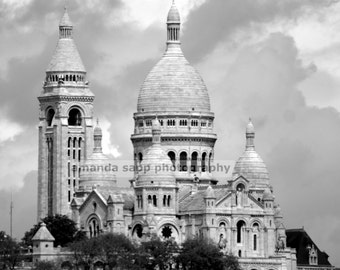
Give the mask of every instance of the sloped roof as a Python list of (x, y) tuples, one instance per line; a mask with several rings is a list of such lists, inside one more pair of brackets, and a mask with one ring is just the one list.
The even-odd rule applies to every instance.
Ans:
[(318, 253), (318, 265), (321, 266), (331, 266), (330, 262), (328, 260), (328, 254), (320, 250), (304, 229), (300, 229), (292, 229), (286, 230), (287, 240), (287, 246), (296, 249), (297, 265), (309, 265), (309, 252), (307, 248), (308, 245), (312, 246), (313, 244), (316, 249), (317, 249)]
[(47, 72), (86, 72), (85, 68), (82, 61), (76, 46), (74, 40), (70, 38), (66, 39), (59, 39), (56, 48), (55, 52), (53, 56), (47, 69)]
[(54, 241), (55, 239), (52, 235), (47, 228), (45, 223), (43, 222), (42, 222), (39, 229), (34, 236), (33, 235), (32, 241)]

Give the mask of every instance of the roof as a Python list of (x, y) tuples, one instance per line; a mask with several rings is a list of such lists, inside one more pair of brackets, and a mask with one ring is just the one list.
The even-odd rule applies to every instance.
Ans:
[(34, 236), (33, 235), (32, 241), (54, 241), (55, 239), (52, 235), (47, 228), (45, 223), (43, 221), (40, 225), (40, 227)]
[(210, 112), (210, 101), (207, 88), (200, 75), (189, 63), (184, 56), (179, 47), (176, 52), (169, 52), (169, 50), (165, 53), (159, 62), (155, 65), (146, 78), (140, 90), (138, 101), (137, 110), (146, 112), (155, 111), (195, 111)]
[(233, 171), (233, 177), (236, 178), (242, 176), (249, 181), (252, 185), (260, 185), (264, 187), (269, 187), (269, 174), (266, 166), (264, 162), (260, 156), (255, 150), (254, 140), (255, 136), (255, 130), (251, 120), (250, 120), (247, 126), (246, 131), (246, 148), (243, 154), (239, 158), (236, 162)]
[[(66, 8), (60, 22), (59, 27), (60, 34), (56, 49), (54, 54), (47, 69), (47, 72), (81, 72), (85, 73), (86, 71), (72, 36), (72, 23), (70, 19)], [(69, 29), (67, 28), (71, 28), (71, 29), (64, 33), (65, 29)]]
[(180, 15), (178, 10), (175, 4), (175, 1), (173, 1), (172, 5), (169, 11), (167, 19), (168, 22), (178, 22), (179, 24), (180, 20)]
[(226, 187), (225, 186), (221, 186), (215, 185), (217, 186), (201, 187), (200, 187), (198, 191), (193, 194), (189, 194), (191, 193), (191, 189), (181, 187), (179, 191), (180, 196), (179, 201), (179, 209), (181, 212), (192, 211), (201, 211), (206, 208), (205, 207), (205, 203), (204, 198), (205, 200), (207, 193), (207, 189), (210, 194), (214, 194), (214, 198), (216, 198), (216, 202), (217, 202), (228, 194), (230, 193)]
[(126, 210), (132, 210), (134, 207), (134, 190), (130, 188), (116, 187), (106, 188), (108, 187), (97, 187), (96, 191), (101, 194), (102, 197), (106, 199), (106, 201), (108, 200), (111, 195), (111, 199), (117, 195), (119, 195), (119, 197), (122, 197), (124, 201), (124, 206), (122, 207)]
[(66, 6), (65, 8), (64, 15), (62, 17), (60, 21), (59, 26), (70, 27), (74, 26), (73, 25), (68, 14)]
[(308, 245), (312, 246), (313, 244), (316, 249), (317, 249), (318, 253), (318, 265), (331, 266), (330, 262), (328, 261), (328, 257), (329, 257), (326, 253), (321, 251), (307, 233), (303, 228), (301, 229), (290, 229), (286, 230), (287, 240), (287, 246), (296, 249), (297, 265), (309, 265), (309, 252), (307, 248)]
[(64, 39), (60, 38), (58, 41), (55, 52), (53, 56), (47, 69), (47, 72), (86, 72), (85, 68), (82, 61), (74, 41), (72, 38)]

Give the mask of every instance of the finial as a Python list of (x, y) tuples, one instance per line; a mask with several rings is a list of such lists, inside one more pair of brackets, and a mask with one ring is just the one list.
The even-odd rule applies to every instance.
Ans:
[(96, 121), (97, 125), (98, 127), (99, 125), (99, 120), (98, 116)]
[(254, 147), (255, 129), (252, 123), (251, 117), (249, 117), (249, 123), (247, 124), (246, 131), (246, 149), (249, 150), (254, 150)]

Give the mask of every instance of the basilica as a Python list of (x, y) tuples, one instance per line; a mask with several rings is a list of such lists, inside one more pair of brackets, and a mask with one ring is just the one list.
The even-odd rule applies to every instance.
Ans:
[(255, 129), (250, 119), (245, 131), (245, 148), (235, 165), (231, 178), (221, 186), (210, 169), (214, 161), (214, 147), (217, 137), (214, 131), (214, 114), (211, 109), (208, 90), (201, 76), (189, 63), (183, 54), (180, 41), (181, 25), (179, 13), (174, 1), (167, 16), (166, 28), (167, 36), (165, 52), (146, 77), (139, 91), (136, 111), (133, 116), (134, 126), (132, 138), (134, 164), (149, 169), (137, 171), (131, 176), (130, 187), (119, 187), (113, 170), (93, 170), (85, 169), (94, 166), (100, 169), (111, 161), (102, 151), (102, 131), (98, 122), (94, 118), (93, 102), (95, 97), (89, 86), (86, 71), (73, 39), (73, 27), (66, 8), (59, 25), (59, 38), (55, 52), (47, 69), (42, 93), (39, 97), (39, 162), (38, 185), (38, 220), (50, 215), (65, 214), (72, 218), (80, 229), (92, 237), (105, 233), (121, 233), (138, 241), (145, 241), (156, 235), (162, 239), (173, 239), (180, 244), (188, 238), (199, 236), (210, 238), (224, 253), (231, 253), (238, 257), (243, 269), (264, 269), (296, 270), (296, 249), (287, 247), (286, 230), (280, 208), (275, 200), (268, 171), (264, 162), (255, 149)]

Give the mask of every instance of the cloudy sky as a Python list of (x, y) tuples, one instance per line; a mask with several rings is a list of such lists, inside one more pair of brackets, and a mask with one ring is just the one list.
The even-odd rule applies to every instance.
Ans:
[[(319, 247), (328, 253), (333, 264), (340, 266), (340, 195), (340, 113), (340, 2), (333, 0), (178, 0), (178, 5), (183, 19), (182, 48), (188, 60), (199, 70), (209, 89), (213, 111), (216, 115), (215, 126), (218, 138), (215, 150), (215, 158), (221, 160), (235, 160), (244, 151), (244, 131), (248, 117), (252, 116), (256, 131), (256, 147), (269, 169), (276, 198), (283, 211), (287, 228), (299, 228), (303, 226)], [(14, 202), (14, 235), (18, 238), (36, 222), (36, 204), (38, 132), (38, 102), (36, 98), (41, 91), (44, 73), (54, 51), (58, 36), (58, 24), (63, 12), (64, 1), (28, 0), (0, 0), (0, 223), (0, 230), (9, 231), (9, 215), (10, 195), (12, 189)], [(165, 20), (171, 0), (68, 0), (69, 13), (75, 26), (75, 40), (87, 70), (92, 90), (96, 94), (95, 113), (100, 119), (104, 130), (105, 150), (122, 160), (132, 159), (132, 146), (129, 138), (133, 128), (132, 114), (135, 110), (139, 88), (148, 72), (161, 56), (165, 46)]]

